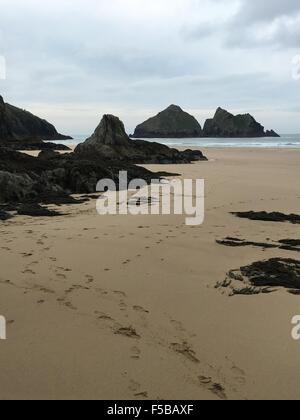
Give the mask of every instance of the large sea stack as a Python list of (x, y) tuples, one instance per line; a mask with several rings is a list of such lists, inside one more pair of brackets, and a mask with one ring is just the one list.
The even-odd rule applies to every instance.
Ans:
[(202, 130), (200, 125), (194, 117), (182, 110), (179, 106), (171, 105), (165, 110), (161, 112), (156, 116), (137, 126), (133, 136), (135, 138), (193, 138), (202, 136)]
[(240, 115), (236, 115), (236, 116), (221, 108), (218, 108), (213, 119), (208, 119), (204, 125), (203, 134), (204, 137), (239, 138), (246, 138), (269, 137), (281, 137), (272, 130), (270, 131), (265, 131), (264, 127), (255, 120), (254, 117), (249, 114)]
[(207, 160), (200, 151), (187, 150), (183, 152), (173, 149), (161, 144), (142, 140), (132, 140), (126, 133), (124, 125), (119, 118), (112, 115), (104, 115), (99, 125), (92, 136), (76, 148), (75, 153), (83, 157), (87, 157), (94, 160), (98, 156), (107, 160), (114, 160), (123, 161), (140, 164), (145, 163), (159, 163), (163, 164), (176, 163), (189, 163), (193, 161)]
[(19, 145), (24, 146), (34, 144), (42, 143), (43, 140), (64, 140), (71, 139), (71, 137), (59, 134), (53, 125), (47, 122), (47, 121), (36, 116), (27, 111), (21, 109), (4, 102), (2, 96), (0, 96), (0, 140), (1, 144), (5, 144), (11, 146)]

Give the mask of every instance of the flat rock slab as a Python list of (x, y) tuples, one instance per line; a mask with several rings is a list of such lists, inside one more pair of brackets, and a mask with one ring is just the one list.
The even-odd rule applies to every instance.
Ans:
[(34, 217), (51, 217), (62, 216), (62, 214), (57, 212), (41, 206), (37, 204), (27, 204), (20, 206), (17, 211), (18, 215), (22, 215)]
[(269, 213), (264, 211), (261, 212), (249, 211), (247, 212), (232, 212), (231, 214), (235, 215), (237, 217), (251, 220), (256, 221), (282, 222), (289, 222), (293, 224), (300, 224), (300, 215), (292, 214), (287, 215), (279, 212), (273, 212)]
[(220, 245), (231, 247), (248, 247), (246, 246), (258, 247), (264, 249), (281, 249), (290, 251), (299, 252), (300, 250), (300, 240), (296, 239), (284, 239), (277, 242), (260, 242), (250, 241), (242, 239), (236, 238), (228, 237), (224, 239), (215, 241)]

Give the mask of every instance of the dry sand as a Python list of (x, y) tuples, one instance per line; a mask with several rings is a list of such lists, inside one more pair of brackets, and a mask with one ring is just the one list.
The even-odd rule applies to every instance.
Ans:
[(190, 165), (148, 166), (153, 170), (165, 170), (182, 173), (187, 178), (204, 178), (206, 182), (206, 216), (204, 226), (186, 227), (182, 216), (98, 216), (95, 210), (95, 200), (82, 205), (62, 207), (69, 215), (50, 219), (17, 217), (0, 225), (1, 234), (0, 311), (8, 320), (8, 340), (0, 342), (0, 399), (73, 399), (77, 398), (122, 399), (300, 399), (300, 343), (291, 339), (291, 318), (300, 313), (300, 297), (281, 291), (269, 295), (228, 297), (213, 288), (216, 282), (224, 279), (227, 271), (258, 260), (279, 256), (297, 258), (297, 253), (274, 249), (263, 251), (257, 248), (228, 248), (216, 244), (216, 239), (232, 236), (258, 241), (299, 238), (299, 229), (296, 225), (259, 222), (237, 219), (228, 213), (232, 211), (255, 210), (299, 212), (300, 150), (208, 149), (209, 162)]

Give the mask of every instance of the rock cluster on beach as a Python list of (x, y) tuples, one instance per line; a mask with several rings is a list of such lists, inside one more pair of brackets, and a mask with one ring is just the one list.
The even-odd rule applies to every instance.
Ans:
[(218, 108), (213, 118), (206, 120), (203, 130), (195, 118), (185, 112), (180, 107), (172, 105), (154, 117), (137, 126), (133, 136), (135, 138), (180, 138), (203, 137), (213, 138), (217, 137), (224, 138), (245, 138), (268, 137), (280, 137), (274, 130), (265, 131), (264, 127), (260, 124), (249, 114), (235, 116), (222, 108)]
[[(118, 186), (120, 171), (127, 171), (129, 183), (132, 179), (141, 178), (147, 182), (170, 174), (155, 174), (142, 167), (135, 165), (135, 163), (151, 162), (156, 163), (180, 163), (206, 159), (201, 152), (194, 152), (190, 151), (180, 152), (162, 145), (140, 141), (135, 142), (127, 136), (123, 123), (116, 117), (109, 115), (105, 115), (92, 137), (78, 147), (74, 153), (66, 154), (60, 154), (52, 150), (43, 150), (37, 158), (19, 152), (5, 146), (0, 145), (0, 201), (1, 219), (6, 220), (8, 216), (7, 211), (14, 209), (21, 214), (44, 215), (55, 215), (35, 206), (40, 203), (63, 203), (73, 201), (69, 194), (87, 194), (95, 192), (97, 182), (101, 179), (108, 178), (114, 180)], [(24, 204), (30, 204), (25, 209)]]
[(237, 270), (233, 270), (228, 273), (226, 279), (216, 285), (216, 288), (226, 291), (230, 296), (239, 295), (253, 295), (263, 293), (270, 293), (282, 288), (288, 289), (289, 292), (293, 294), (300, 294), (300, 261), (291, 259), (281, 258), (273, 258), (268, 260), (255, 262), (252, 264), (241, 268)]
[(124, 161), (134, 163), (158, 163), (162, 164), (179, 163), (189, 163), (193, 161), (204, 161), (208, 159), (199, 151), (188, 150), (181, 152), (177, 150), (158, 143), (149, 142), (141, 140), (131, 140), (125, 131), (124, 125), (117, 117), (110, 115), (104, 115), (99, 125), (92, 136), (83, 143), (77, 146), (75, 152), (77, 156), (94, 157), (98, 155), (106, 159)]
[[(71, 137), (59, 134), (53, 125), (29, 112), (8, 104), (4, 102), (2, 96), (0, 96), (0, 143), (11, 147), (27, 150), (32, 150), (38, 148), (55, 148), (50, 143), (43, 143), (43, 140), (64, 140), (71, 139)], [(55, 147), (57, 149), (65, 150), (67, 148), (61, 145)]]
[(84, 158), (74, 153), (61, 155), (57, 154), (49, 155), (47, 159), (43, 153), (39, 158), (32, 157), (0, 146), (0, 203), (51, 202), (55, 203), (70, 194), (85, 194), (95, 192), (97, 183), (100, 179), (109, 177), (118, 183), (119, 170), (127, 170), (129, 180), (136, 178), (142, 178), (149, 182), (154, 175), (151, 172), (143, 168), (125, 162), (115, 161), (107, 162), (99, 157), (92, 159)]

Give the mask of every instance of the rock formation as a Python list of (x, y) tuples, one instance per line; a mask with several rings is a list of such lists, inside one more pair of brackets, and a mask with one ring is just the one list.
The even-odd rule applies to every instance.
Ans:
[(139, 140), (133, 140), (129, 138), (125, 131), (124, 125), (117, 117), (110, 115), (104, 115), (99, 125), (92, 136), (83, 143), (77, 146), (75, 153), (79, 156), (83, 156), (94, 159), (96, 154), (105, 159), (124, 161), (134, 163), (159, 163), (163, 164), (174, 163), (189, 163), (193, 161), (207, 160), (200, 151), (187, 150), (183, 152), (173, 149), (161, 144)]
[(182, 110), (179, 106), (171, 105), (165, 110), (161, 112), (156, 116), (137, 126), (133, 136), (135, 138), (185, 138), (202, 137), (202, 130), (200, 125), (195, 118)]
[(74, 153), (68, 154), (43, 153), (37, 158), (9, 149), (0, 145), (0, 220), (5, 220), (11, 215), (7, 212), (15, 210), (21, 214), (26, 210), (27, 214), (42, 215), (48, 213), (35, 204), (58, 204), (79, 203), (83, 201), (72, 198), (69, 194), (86, 194), (95, 193), (98, 181), (105, 178), (113, 179), (118, 186), (120, 171), (127, 171), (129, 183), (132, 179), (141, 178), (149, 183), (153, 179), (159, 179), (163, 176), (169, 176), (173, 174), (153, 173), (143, 168), (124, 161), (103, 159), (99, 154), (91, 157), (79, 155)]
[(225, 239), (215, 241), (220, 245), (231, 247), (245, 247), (249, 246), (262, 248), (263, 250), (270, 249), (279, 249), (291, 251), (296, 252), (300, 252), (300, 240), (296, 239), (284, 239), (282, 240), (269, 242), (267, 239), (266, 242), (258, 242), (236, 238), (230, 237), (226, 237)]
[[(49, 123), (45, 120), (41, 119), (26, 111), (13, 106), (4, 102), (2, 96), (0, 96), (0, 140), (1, 144), (17, 145), (22, 145), (26, 148), (27, 145), (38, 144), (42, 143), (42, 140), (63, 140), (72, 139), (70, 137), (59, 134), (53, 125)], [(52, 146), (48, 146), (49, 149)]]
[(250, 114), (238, 115), (234, 116), (234, 115), (221, 108), (218, 108), (213, 119), (208, 119), (205, 123), (203, 131), (203, 137), (240, 138), (272, 137), (279, 137), (279, 135), (272, 130), (270, 131), (265, 131), (264, 127), (255, 120)]
[(234, 212), (230, 213), (232, 214), (239, 218), (253, 220), (251, 221), (256, 221), (279, 222), (288, 222), (294, 224), (300, 224), (300, 215), (294, 214), (285, 214), (278, 212), (272, 212), (270, 213), (263, 211), (254, 212), (256, 211), (248, 211), (246, 212)]
[(288, 289), (289, 292), (293, 294), (300, 294), (300, 261), (291, 259), (279, 258), (273, 258), (268, 260), (255, 262), (248, 266), (242, 267), (238, 270), (233, 270), (228, 273), (226, 279), (216, 285), (216, 288), (228, 293), (229, 296), (240, 295), (251, 295), (263, 293), (271, 293), (281, 288)]

